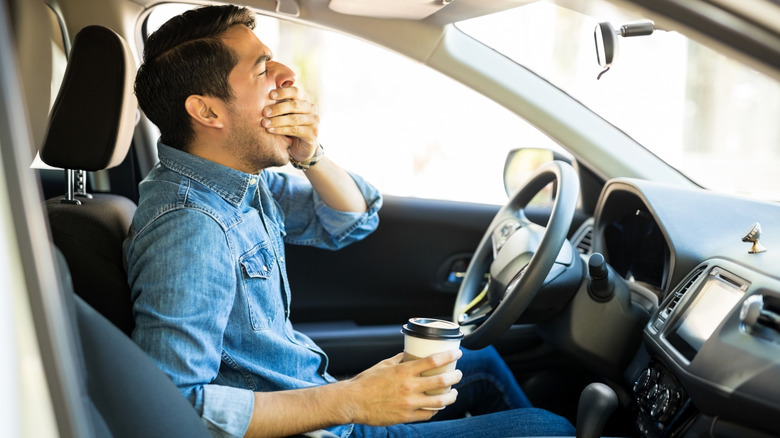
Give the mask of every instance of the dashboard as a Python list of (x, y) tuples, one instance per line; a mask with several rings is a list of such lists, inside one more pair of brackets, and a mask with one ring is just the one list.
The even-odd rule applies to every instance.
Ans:
[(607, 224), (604, 230), (605, 251), (609, 256), (613, 269), (625, 279), (631, 281), (641, 282), (657, 291), (663, 290), (664, 282), (664, 275), (668, 269), (669, 259), (669, 249), (657, 224), (647, 210), (638, 206), (634, 211), (629, 211)]
[[(658, 296), (660, 303), (643, 329), (644, 355), (625, 373), (632, 386), (637, 427), (641, 436), (650, 438), (708, 436), (737, 437), (780, 436), (780, 358), (780, 205), (735, 197), (723, 196), (702, 190), (683, 190), (645, 181), (622, 179), (608, 182), (598, 203), (594, 228), (594, 251), (601, 252), (618, 275), (630, 282), (640, 283)], [(751, 243), (742, 240), (757, 222), (767, 231), (759, 239), (767, 252), (751, 253)]]
[(780, 415), (780, 301), (780, 282), (775, 278), (763, 276), (723, 259), (712, 259), (697, 267), (662, 304), (644, 330), (645, 342), (653, 358), (637, 379), (633, 388), (639, 410), (638, 429), (647, 437), (664, 436), (664, 430), (690, 427), (700, 413), (731, 427), (755, 428), (775, 434), (780, 433), (780, 426), (775, 419)]

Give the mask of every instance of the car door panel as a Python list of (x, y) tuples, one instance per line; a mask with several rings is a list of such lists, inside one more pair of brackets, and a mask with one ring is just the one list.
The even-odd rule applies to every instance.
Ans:
[(459, 285), (451, 280), (450, 269), (465, 270), (471, 255), (497, 210), (497, 206), (385, 196), (378, 229), (364, 240), (337, 251), (291, 245), (287, 247), (288, 273), (293, 291), (291, 316), (296, 328), (307, 334), (330, 355), (330, 371), (337, 375), (356, 373), (402, 350), (404, 341), (399, 328), (408, 318), (418, 316), (449, 318)]
[[(336, 374), (350, 374), (361, 370), (402, 350), (403, 339), (399, 328), (408, 318), (419, 316), (450, 319), (458, 285), (451, 274), (465, 269), (473, 252), (500, 206), (389, 196), (385, 196), (378, 229), (364, 240), (337, 251), (288, 245), (287, 249), (288, 273), (293, 292), (291, 317), (297, 329), (307, 334), (328, 353), (331, 359), (331, 370)], [(541, 343), (532, 326), (516, 326), (497, 345), (515, 353), (535, 348)], [(531, 220), (544, 224), (549, 214), (548, 208), (529, 208), (525, 211)]]
[(359, 325), (400, 324), (413, 316), (449, 317), (457, 290), (457, 284), (447, 283), (448, 270), (458, 259), (467, 261), (499, 207), (493, 206), (386, 196), (380, 215), (379, 228), (364, 240), (335, 252), (307, 247), (287, 246), (288, 273), (293, 291), (293, 322), (352, 321)]

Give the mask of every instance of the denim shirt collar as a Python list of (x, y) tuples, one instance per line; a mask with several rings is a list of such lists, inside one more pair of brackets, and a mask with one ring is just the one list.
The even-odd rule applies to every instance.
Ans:
[(250, 186), (257, 182), (258, 176), (239, 171), (166, 145), (158, 140), (158, 156), (161, 163), (168, 168), (204, 185), (233, 205), (240, 206)]

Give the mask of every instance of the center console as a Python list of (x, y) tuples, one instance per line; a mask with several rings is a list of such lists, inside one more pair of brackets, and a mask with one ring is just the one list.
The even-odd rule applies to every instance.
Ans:
[(689, 408), (690, 400), (681, 384), (667, 369), (657, 362), (651, 362), (636, 381), (633, 388), (638, 410), (636, 425), (642, 437), (654, 438), (662, 436), (665, 430), (669, 429), (674, 424), (681, 424), (690, 419), (692, 413)]
[[(695, 269), (664, 301), (645, 327), (644, 334), (652, 359), (635, 379), (633, 391), (637, 408), (636, 425), (642, 437), (653, 438), (676, 436), (687, 428), (696, 416), (704, 412), (714, 417), (718, 416), (723, 406), (734, 406), (735, 396), (745, 388), (732, 372), (744, 372), (737, 357), (744, 358), (756, 348), (756, 338), (745, 326), (740, 311), (745, 306), (746, 296), (753, 293), (752, 283), (734, 272), (740, 269), (725, 269), (723, 265), (731, 267), (727, 261), (720, 264), (705, 264)], [(760, 365), (753, 360), (752, 367)]]

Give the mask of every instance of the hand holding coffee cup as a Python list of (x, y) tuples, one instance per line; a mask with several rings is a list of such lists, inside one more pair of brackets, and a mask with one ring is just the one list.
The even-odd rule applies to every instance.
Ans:
[[(433, 354), (452, 350), (459, 349), (461, 340), (464, 336), (457, 324), (448, 321), (426, 318), (412, 318), (403, 326), (402, 331), (404, 335), (404, 362), (425, 358)], [(456, 366), (456, 360), (446, 365), (423, 372), (421, 376), (431, 376), (454, 370)], [(450, 391), (450, 387), (425, 392), (426, 395), (437, 395), (446, 393)]]

